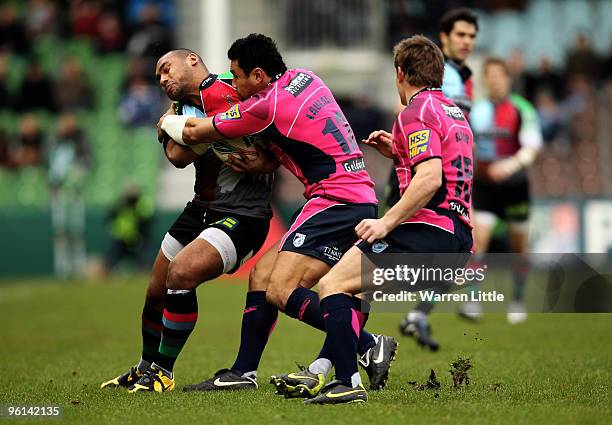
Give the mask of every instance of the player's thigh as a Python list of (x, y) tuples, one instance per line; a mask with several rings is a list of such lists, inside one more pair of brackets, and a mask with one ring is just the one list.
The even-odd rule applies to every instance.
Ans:
[(265, 252), (252, 269), (249, 274), (249, 291), (265, 291), (275, 263), (279, 253), (278, 250), (279, 242), (277, 242)]
[(528, 221), (524, 221), (518, 222), (514, 221), (508, 223), (508, 237), (509, 245), (511, 252), (518, 253), (526, 253), (528, 250)]
[(483, 253), (487, 252), (490, 242), (493, 228), (498, 217), (492, 212), (484, 210), (474, 210), (474, 228), (473, 232), (474, 240), (474, 251), (477, 253)]
[(332, 266), (316, 258), (306, 255), (289, 251), (282, 251), (278, 254), (268, 281), (267, 294), (268, 301), (280, 308), (284, 309), (287, 300), (291, 294), (298, 286), (311, 287), (319, 281), (319, 279), (327, 273)]
[(159, 308), (163, 307), (166, 290), (166, 282), (170, 260), (166, 257), (161, 249), (160, 249), (154, 262), (152, 270), (150, 282), (146, 292), (147, 303), (151, 304), (156, 307)]
[(181, 250), (170, 265), (166, 284), (168, 289), (179, 289), (190, 290), (194, 289), (202, 282), (213, 279), (219, 276), (223, 273), (224, 263), (220, 253), (209, 241), (201, 238), (196, 238)]
[(336, 265), (329, 270), (319, 281), (318, 290), (320, 299), (337, 293), (356, 294), (362, 292), (361, 271), (361, 262), (362, 250), (354, 246), (347, 251)]

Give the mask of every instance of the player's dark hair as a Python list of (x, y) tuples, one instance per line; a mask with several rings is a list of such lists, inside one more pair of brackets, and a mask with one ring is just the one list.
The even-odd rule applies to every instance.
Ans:
[(496, 57), (488, 57), (483, 64), (483, 72), (487, 73), (486, 72), (488, 67), (496, 65), (501, 67), (507, 75), (510, 75), (510, 71), (507, 62), (500, 58)]
[(421, 35), (417, 35), (400, 41), (394, 48), (394, 61), (395, 67), (399, 67), (405, 72), (405, 80), (411, 85), (417, 87), (441, 87), (444, 73), (444, 57), (442, 52), (436, 44), (427, 38)]
[(247, 76), (256, 68), (261, 68), (269, 77), (273, 77), (277, 75), (285, 72), (287, 68), (279, 52), (275, 43), (271, 38), (261, 34), (253, 33), (244, 38), (237, 39), (232, 45), (228, 51), (228, 58), (231, 60), (236, 60)]
[(439, 22), (439, 31), (449, 35), (452, 30), (456, 21), (464, 21), (474, 25), (478, 32), (478, 21), (477, 17), (470, 9), (466, 8), (456, 8), (448, 11), (443, 15)]

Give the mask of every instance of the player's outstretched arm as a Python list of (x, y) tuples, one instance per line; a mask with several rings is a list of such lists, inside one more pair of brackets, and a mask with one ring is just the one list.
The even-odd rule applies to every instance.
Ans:
[(358, 237), (371, 243), (378, 239), (384, 238), (388, 233), (404, 221), (409, 218), (428, 203), (442, 184), (442, 166), (440, 158), (432, 158), (415, 165), (415, 174), (399, 201), (380, 219), (363, 219), (355, 229)]
[(158, 127), (171, 137), (177, 143), (181, 145), (195, 145), (205, 143), (210, 143), (223, 138), (214, 127), (212, 121), (213, 117), (197, 118), (180, 115), (168, 115), (161, 118), (158, 123)]
[(363, 139), (362, 142), (367, 145), (374, 147), (380, 154), (388, 158), (393, 158), (392, 147), (392, 134), (383, 130), (379, 130), (373, 132), (369, 135), (367, 139)]

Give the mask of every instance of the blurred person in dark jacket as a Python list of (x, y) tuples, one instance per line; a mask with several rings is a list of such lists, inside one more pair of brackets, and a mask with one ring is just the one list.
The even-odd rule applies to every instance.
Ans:
[(20, 123), (19, 131), (16, 138), (17, 144), (15, 151), (14, 160), (17, 167), (33, 166), (37, 166), (41, 164), (42, 160), (43, 136), (38, 119), (33, 115), (28, 114), (23, 116)]
[(56, 106), (62, 111), (68, 111), (76, 109), (84, 109), (91, 110), (94, 104), (94, 91), (92, 86), (82, 69), (81, 65), (76, 58), (70, 56), (62, 65), (61, 71), (54, 84), (54, 97)]
[(134, 185), (128, 185), (124, 191), (123, 195), (109, 213), (108, 222), (111, 240), (106, 259), (106, 269), (110, 272), (123, 260), (128, 258), (135, 262), (141, 269), (145, 269), (147, 265), (148, 244), (150, 223), (153, 213), (153, 207), (143, 196), (139, 188)]

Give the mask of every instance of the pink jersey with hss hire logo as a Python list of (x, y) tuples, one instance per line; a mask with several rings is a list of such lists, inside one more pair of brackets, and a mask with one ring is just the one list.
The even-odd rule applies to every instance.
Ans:
[(414, 95), (408, 105), (398, 116), (393, 128), (393, 152), (396, 171), (400, 185), (400, 193), (404, 193), (412, 178), (415, 165), (432, 158), (440, 158), (442, 163), (442, 184), (427, 205), (405, 221), (423, 223), (439, 227), (454, 233), (454, 225), (448, 214), (454, 214), (467, 225), (471, 227), (470, 219), (473, 167), (473, 136), (472, 131), (461, 109), (446, 98), (440, 89), (424, 89)]
[(318, 196), (349, 203), (377, 203), (373, 182), (366, 170), (363, 156), (350, 126), (330, 90), (321, 79), (309, 70), (301, 69), (290, 69), (273, 81), (267, 88), (231, 108), (224, 113), (216, 114), (212, 123), (223, 137), (230, 139), (252, 135), (271, 141), (271, 148), (283, 166), (295, 175), (305, 186), (304, 195), (307, 199)]

